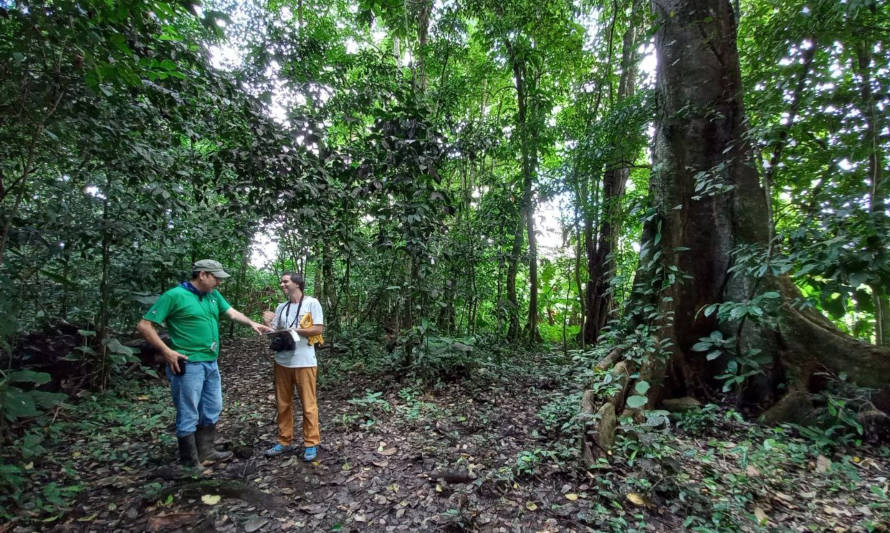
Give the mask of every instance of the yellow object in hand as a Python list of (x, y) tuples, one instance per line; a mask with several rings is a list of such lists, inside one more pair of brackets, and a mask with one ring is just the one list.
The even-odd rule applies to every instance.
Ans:
[[(310, 328), (313, 324), (312, 317), (310, 312), (307, 312), (303, 317), (300, 322), (300, 328), (305, 329)], [(322, 335), (318, 334), (310, 337), (308, 337), (308, 344), (311, 346), (316, 344), (320, 345), (324, 344), (324, 340)]]

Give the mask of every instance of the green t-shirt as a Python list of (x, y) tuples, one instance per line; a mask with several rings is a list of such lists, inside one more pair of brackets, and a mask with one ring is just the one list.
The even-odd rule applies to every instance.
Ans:
[(191, 362), (212, 361), (217, 359), (219, 351), (219, 315), (232, 307), (216, 289), (201, 298), (180, 285), (162, 294), (142, 318), (165, 326), (169, 332), (171, 348), (187, 356)]

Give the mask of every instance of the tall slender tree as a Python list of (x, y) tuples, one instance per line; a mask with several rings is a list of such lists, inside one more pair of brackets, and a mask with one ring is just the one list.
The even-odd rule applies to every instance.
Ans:
[[(616, 249), (617, 239), (620, 232), (620, 206), (624, 196), (633, 159), (642, 144), (632, 130), (639, 125), (631, 121), (628, 125), (626, 141), (622, 147), (617, 141), (615, 149), (610, 151), (612, 156), (601, 162), (602, 184), (598, 201), (600, 209), (593, 210), (593, 216), (585, 216), (584, 237), (588, 277), (585, 288), (585, 317), (581, 333), (585, 342), (591, 344), (595, 343), (611, 314), (612, 308), (612, 283), (615, 273), (615, 259), (613, 253)], [(643, 9), (641, 0), (632, 0), (621, 18), (625, 25), (620, 54), (620, 69), (617, 91), (609, 91), (608, 108), (614, 110), (626, 105), (634, 95), (637, 83), (639, 56), (638, 50), (640, 43), (644, 17), (640, 16)], [(615, 13), (613, 17), (619, 17), (619, 13)]]

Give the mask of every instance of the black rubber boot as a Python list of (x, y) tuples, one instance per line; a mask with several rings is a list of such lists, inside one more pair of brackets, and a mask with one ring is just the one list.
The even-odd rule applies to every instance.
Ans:
[(193, 468), (198, 466), (199, 458), (196, 443), (196, 439), (195, 432), (182, 437), (178, 437), (179, 460), (179, 464), (185, 467)]
[(213, 462), (224, 461), (232, 458), (233, 454), (231, 451), (219, 451), (215, 449), (214, 442), (216, 435), (215, 423), (210, 425), (198, 426), (195, 435), (195, 440), (197, 448), (197, 454), (199, 459), (202, 463), (206, 461)]

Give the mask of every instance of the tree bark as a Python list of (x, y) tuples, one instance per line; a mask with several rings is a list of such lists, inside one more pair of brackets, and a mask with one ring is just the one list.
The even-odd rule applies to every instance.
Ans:
[(586, 342), (583, 329), (587, 314), (586, 309), (585, 293), (584, 286), (581, 281), (581, 263), (583, 242), (582, 241), (582, 235), (577, 204), (574, 206), (574, 225), (576, 242), (575, 251), (575, 266), (574, 271), (575, 283), (579, 305), (581, 330), (578, 336), (581, 342), (582, 349), (586, 347)]
[(416, 52), (420, 93), (425, 93), (427, 86), (427, 80), (424, 56), (426, 51), (425, 49), (428, 41), (429, 21), (433, 5), (432, 0), (419, 0), (417, 3), (417, 18), (418, 26), (417, 30), (418, 42), (418, 46)]
[[(537, 81), (535, 75), (529, 76), (528, 62), (517, 56), (511, 43), (507, 40), (506, 45), (512, 66), (517, 102), (517, 128), (520, 138), (521, 175), (522, 191), (520, 210), (520, 221), (524, 223), (529, 249), (529, 301), (525, 333), (529, 341), (536, 342), (540, 339), (537, 324), (538, 305), (537, 268), (537, 246), (535, 234), (533, 191), (537, 161), (537, 148), (536, 137), (530, 130), (529, 120), (535, 116), (534, 98)], [(521, 237), (522, 228), (517, 231)]]
[(523, 204), (525, 213), (524, 217), (526, 224), (526, 230), (528, 238), (529, 256), (529, 301), (525, 333), (529, 341), (533, 343), (538, 342), (541, 340), (537, 325), (538, 303), (537, 247), (534, 217), (534, 210), (532, 200), (531, 185), (529, 182), (525, 188)]
[[(585, 240), (588, 276), (585, 298), (586, 317), (582, 328), (584, 343), (595, 344), (612, 311), (613, 296), (611, 286), (616, 270), (613, 254), (618, 239), (620, 205), (626, 189), (626, 184), (630, 174), (627, 166), (623, 164), (611, 165), (603, 174), (601, 208), (599, 212), (601, 219), (595, 240), (592, 234), (592, 225), (588, 222), (585, 228)], [(621, 67), (616, 101), (612, 105), (617, 104), (634, 95), (638, 59), (636, 54), (638, 25), (636, 19), (640, 4), (639, 0), (634, 0), (631, 9), (622, 40)]]
[(334, 273), (334, 259), (331, 253), (329, 244), (325, 242), (322, 248), (322, 258), (323, 262), (322, 267), (323, 289), (320, 294), (320, 298), (324, 305), (323, 311), (327, 317), (326, 323), (329, 328), (336, 325), (338, 321), (339, 312), (338, 308), (339, 300)]
[[(649, 382), (646, 408), (653, 408), (664, 398), (702, 394), (716, 384), (716, 375), (725, 370), (724, 356), (712, 362), (691, 347), (718, 328), (725, 337), (736, 336), (736, 358), (742, 358), (758, 349), (764, 374), (747, 380), (737, 394), (744, 406), (774, 422), (795, 409), (784, 409), (796, 398), (806, 398), (815, 372), (847, 373), (851, 381), (863, 386), (886, 387), (890, 373), (890, 350), (863, 343), (841, 333), (816, 311), (800, 311), (792, 304), (801, 295), (788, 276), (765, 276), (759, 280), (742, 268), (733, 273), (732, 251), (743, 244), (768, 249), (769, 232), (767, 206), (746, 139), (734, 13), (728, 0), (652, 0), (657, 22), (656, 48), (658, 61), (656, 81), (657, 109), (650, 201), (658, 212), (644, 230), (640, 263), (638, 296), (657, 286), (644, 297), (657, 311), (640, 315), (654, 333), (653, 348), (637, 368), (626, 369), (630, 376), (638, 369), (640, 381)], [(745, 301), (766, 290), (781, 294), (775, 328), (752, 321), (721, 323), (699, 311), (710, 304)], [(611, 429), (599, 425), (586, 433), (585, 454), (596, 456), (597, 442), (609, 442)], [(603, 407), (585, 406), (587, 412), (624, 411), (624, 398), (602, 398)]]
[(522, 220), (520, 214), (516, 223), (512, 248), (511, 252), (507, 259), (506, 285), (505, 290), (506, 292), (508, 312), (508, 325), (507, 338), (510, 340), (517, 340), (520, 334), (519, 325), (519, 314), (518, 299), (516, 291), (516, 279), (518, 270), (519, 258), (521, 252), (523, 231)]
[[(239, 309), (244, 309), (247, 315), (251, 312), (244, 304), (247, 302), (243, 299), (245, 292), (245, 281), (247, 266), (250, 259), (250, 252), (251, 238), (246, 230), (245, 235), (240, 264), (238, 269), (238, 273), (235, 280), (235, 289), (230, 302)], [(234, 336), (234, 332), (235, 322), (230, 319), (227, 334), (230, 338)]]
[(114, 237), (112, 225), (111, 198), (115, 193), (111, 176), (106, 174), (104, 197), (102, 207), (101, 274), (99, 288), (100, 297), (98, 313), (96, 319), (96, 351), (95, 358), (96, 368), (92, 377), (93, 385), (100, 390), (106, 389), (111, 372), (111, 363), (108, 352), (108, 330), (111, 302), (111, 285), (110, 278), (111, 248)]
[(585, 343), (594, 344), (609, 318), (612, 308), (612, 295), (611, 286), (616, 270), (613, 254), (617, 240), (618, 229), (612, 222), (617, 222), (619, 214), (619, 205), (624, 195), (629, 172), (626, 167), (607, 171), (603, 178), (603, 217), (596, 241), (592, 239), (588, 240), (588, 266), (589, 278), (587, 284), (587, 319), (584, 329)]

